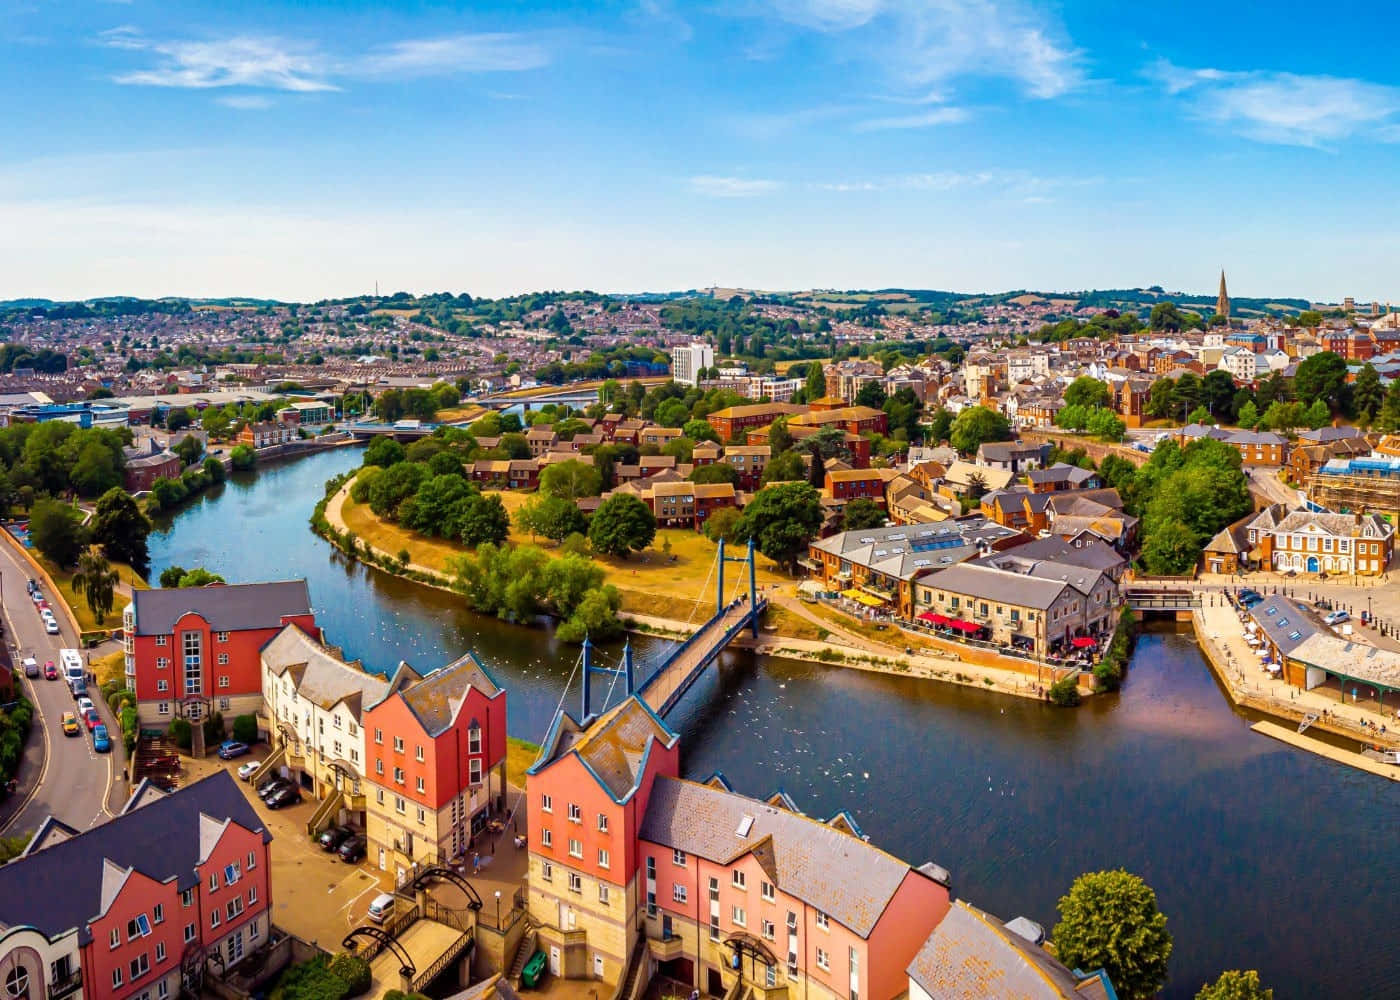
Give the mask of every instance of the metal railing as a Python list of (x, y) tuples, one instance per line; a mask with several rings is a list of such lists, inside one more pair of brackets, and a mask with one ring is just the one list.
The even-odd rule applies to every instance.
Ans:
[(412, 981), (412, 989), (415, 993), (429, 984), (454, 963), (465, 952), (474, 948), (475, 940), (472, 934), (465, 933), (456, 941), (435, 961), (425, 970), (417, 974)]
[(76, 969), (66, 977), (49, 984), (47, 993), (49, 1000), (58, 1000), (75, 992), (81, 988), (83, 982), (81, 969)]

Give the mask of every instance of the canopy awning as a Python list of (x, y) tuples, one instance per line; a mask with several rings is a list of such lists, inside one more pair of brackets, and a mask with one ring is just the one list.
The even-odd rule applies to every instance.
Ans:
[(941, 614), (929, 611), (920, 613), (917, 617), (921, 620), (927, 621), (935, 625), (946, 625), (950, 622), (949, 618)]
[(1071, 640), (1071, 645), (1076, 648), (1090, 648), (1097, 645), (1097, 641), (1091, 637), (1076, 637)]
[(843, 596), (869, 607), (880, 607), (886, 602), (855, 589), (848, 589), (841, 592)]
[(960, 619), (955, 619), (948, 622), (949, 626), (965, 633), (970, 633), (978, 631), (983, 627), (976, 623)]

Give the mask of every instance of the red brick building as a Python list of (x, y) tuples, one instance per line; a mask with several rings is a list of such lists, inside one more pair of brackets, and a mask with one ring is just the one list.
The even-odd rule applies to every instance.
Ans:
[(850, 406), (839, 408), (813, 411), (791, 417), (788, 423), (790, 431), (795, 426), (813, 427), (817, 428), (835, 426), (853, 434), (872, 432), (883, 434), (887, 433), (888, 417), (884, 411), (864, 406)]
[(124, 487), (129, 493), (147, 492), (158, 478), (174, 479), (180, 476), (182, 469), (181, 459), (170, 451), (127, 460), (124, 469)]
[(143, 725), (167, 726), (174, 717), (201, 720), (208, 712), (219, 711), (228, 719), (239, 714), (255, 714), (262, 706), (260, 649), (288, 624), (295, 624), (312, 637), (320, 639), (305, 580), (249, 584), (137, 590), (124, 612), (124, 648), (127, 685), (136, 692), (138, 715)]
[(707, 420), (723, 442), (729, 442), (740, 438), (743, 433), (751, 428), (766, 427), (779, 417), (785, 416), (792, 417), (807, 413), (807, 408), (801, 405), (786, 403), (764, 403), (728, 407), (710, 414)]
[(654, 483), (650, 488), (649, 503), (658, 522), (663, 527), (688, 527), (699, 531), (716, 510), (736, 507), (737, 498), (734, 486), (728, 483), (705, 484), (686, 482)]

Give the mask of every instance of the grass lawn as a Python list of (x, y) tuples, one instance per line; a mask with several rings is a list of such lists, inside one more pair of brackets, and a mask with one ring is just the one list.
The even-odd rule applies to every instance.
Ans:
[(124, 654), (119, 650), (92, 661), (91, 666), (96, 675), (99, 688), (107, 682), (113, 680), (124, 681)]
[[(70, 569), (61, 569), (34, 550), (30, 550), (52, 578), (75, 617), (80, 631), (87, 632), (120, 627), (122, 609), (128, 600), (119, 592), (114, 595), (113, 609), (100, 625), (85, 598), (75, 590), (72, 583), (74, 571)], [(111, 566), (118, 574), (123, 584), (135, 589), (149, 589), (148, 583), (127, 564), (112, 562)]]
[(517, 788), (525, 788), (526, 770), (536, 761), (541, 747), (524, 740), (508, 736), (506, 770), (508, 784)]
[[(683, 529), (660, 529), (651, 547), (624, 560), (595, 554), (591, 559), (605, 570), (607, 582), (614, 584), (624, 595), (623, 611), (688, 620), (703, 592), (703, 599), (695, 620), (704, 621), (713, 605), (716, 580), (713, 574), (716, 546), (701, 534)], [(406, 548), (413, 563), (444, 572), (448, 558), (468, 552), (466, 547), (437, 539), (426, 538), (376, 517), (367, 507), (347, 498), (341, 512), (347, 526), (356, 536), (393, 555)], [(756, 582), (760, 588), (793, 582), (769, 559), (757, 556)], [(726, 595), (732, 597), (740, 584), (747, 587), (746, 569), (740, 564), (726, 563)], [(507, 491), (497, 493), (512, 515), (534, 495)], [(552, 543), (512, 531), (508, 539), (515, 544), (535, 544), (549, 554), (557, 551)], [(670, 555), (663, 552), (664, 541), (670, 540)], [(742, 554), (742, 546), (728, 550), (734, 555)]]
[(434, 422), (445, 423), (459, 421), (474, 421), (489, 411), (485, 407), (471, 405), (470, 406), (456, 407), (438, 410), (434, 417)]

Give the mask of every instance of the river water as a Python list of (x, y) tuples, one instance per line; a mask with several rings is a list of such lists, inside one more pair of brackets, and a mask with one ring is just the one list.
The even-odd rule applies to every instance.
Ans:
[[(1140, 874), (1155, 888), (1175, 939), (1167, 997), (1188, 997), (1225, 967), (1257, 968), (1278, 997), (1400, 997), (1400, 792), (1396, 785), (1251, 734), (1246, 719), (1229, 709), (1189, 634), (1151, 632), (1143, 636), (1121, 695), (1096, 698), (1072, 712), (970, 689), (731, 653), (695, 687), (671, 722), (683, 735), (685, 770), (698, 779), (721, 769), (739, 791), (761, 796), (781, 787), (811, 816), (849, 809), (875, 843), (916, 864), (931, 859), (952, 871), (954, 891), (1005, 919), (1024, 914), (1051, 928), (1057, 899), (1082, 871), (1119, 866)], [(319, 621), (346, 653), (381, 671), (403, 660), (429, 670), (474, 647), (509, 691), (511, 734), (540, 742), (578, 651), (554, 641), (548, 630), (512, 626), (466, 612), (454, 596), (405, 583), (348, 561), (309, 530), (308, 518), (326, 479), (359, 463), (358, 450), (339, 450), (239, 475), (186, 508), (151, 538), (153, 574), (172, 564), (207, 567), (234, 582), (305, 576)], [(667, 644), (644, 637), (635, 647), (639, 665), (660, 654)], [(600, 707), (608, 684), (595, 676), (595, 708)], [(577, 678), (565, 704), (577, 713)]]

